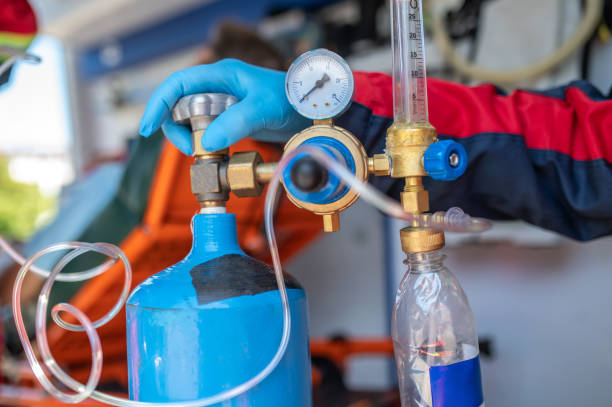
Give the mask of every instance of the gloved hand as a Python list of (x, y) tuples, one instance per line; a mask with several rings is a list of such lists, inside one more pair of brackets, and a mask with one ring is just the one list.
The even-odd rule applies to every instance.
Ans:
[(189, 94), (213, 92), (230, 94), (238, 98), (239, 102), (229, 108), (209, 125), (202, 140), (203, 148), (209, 151), (216, 151), (227, 147), (245, 137), (251, 135), (256, 139), (270, 141), (283, 141), (309, 125), (309, 121), (299, 115), (290, 105), (285, 94), (285, 73), (255, 66), (234, 59), (226, 59), (213, 64), (192, 67), (174, 73), (158, 87), (148, 102), (140, 126), (140, 134), (147, 137), (161, 127), (168, 140), (185, 154), (191, 154), (191, 140), (190, 131), (186, 126), (175, 123), (171, 116), (171, 109), (181, 97)]

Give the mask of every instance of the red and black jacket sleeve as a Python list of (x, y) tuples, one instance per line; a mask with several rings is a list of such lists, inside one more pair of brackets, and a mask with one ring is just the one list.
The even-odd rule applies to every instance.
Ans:
[[(425, 180), (433, 211), (459, 206), (471, 215), (500, 220), (519, 219), (582, 241), (612, 234), (612, 99), (606, 98), (594, 87), (583, 81), (547, 91), (517, 91), (507, 96), (490, 84), (472, 87), (431, 79), (428, 83), (430, 120), (442, 139), (452, 139), (462, 144), (468, 152), (469, 164), (466, 173), (458, 180), (451, 182)], [(370, 154), (384, 152), (386, 128), (391, 124), (393, 115), (391, 78), (385, 74), (356, 72), (356, 94), (354, 102), (346, 113), (338, 119), (338, 124), (348, 129), (360, 139)], [(372, 183), (390, 196), (398, 199), (403, 181), (382, 177), (372, 177)]]

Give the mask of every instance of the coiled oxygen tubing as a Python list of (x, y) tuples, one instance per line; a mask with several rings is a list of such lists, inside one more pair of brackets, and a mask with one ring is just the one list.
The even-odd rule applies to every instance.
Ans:
[[(207, 406), (225, 401), (248, 391), (265, 379), (277, 366), (284, 354), (290, 337), (291, 319), (288, 299), (273, 226), (273, 211), (275, 198), (279, 189), (282, 174), (290, 161), (299, 154), (307, 153), (322, 165), (338, 176), (372, 205), (390, 216), (409, 221), (412, 225), (459, 232), (481, 232), (491, 227), (488, 221), (469, 217), (457, 208), (433, 214), (412, 214), (404, 211), (401, 205), (358, 179), (340, 164), (314, 147), (300, 146), (282, 158), (271, 180), (265, 200), (265, 227), (283, 310), (283, 334), (276, 352), (268, 364), (256, 375), (236, 387), (205, 398), (189, 401), (160, 403), (136, 401), (115, 396), (95, 390), (101, 374), (103, 354), (99, 336), (96, 329), (106, 323), (116, 315), (126, 302), (131, 284), (131, 266), (125, 254), (115, 245), (104, 243), (67, 242), (55, 244), (41, 250), (26, 260), (0, 236), (0, 246), (21, 266), (13, 286), (12, 308), (19, 336), (31, 368), (44, 389), (59, 400), (69, 403), (77, 403), (89, 397), (107, 404), (122, 407), (188, 407)], [(80, 281), (92, 278), (103, 273), (120, 260), (124, 265), (125, 278), (121, 295), (111, 310), (99, 320), (92, 322), (82, 311), (67, 303), (59, 303), (52, 308), (51, 313), (53, 321), (63, 328), (72, 331), (83, 331), (87, 334), (92, 350), (92, 365), (89, 378), (85, 384), (76, 381), (60, 368), (50, 351), (46, 333), (46, 320), (49, 294), (55, 281)], [(20, 305), (21, 287), (25, 276), (30, 270), (46, 279), (39, 295), (36, 310), (36, 340), (44, 365), (37, 359), (26, 332)], [(108, 260), (98, 267), (77, 273), (61, 274), (62, 270), (71, 260), (87, 252), (95, 252), (108, 256)], [(35, 267), (34, 263), (44, 255), (59, 250), (71, 250), (49, 271)], [(75, 393), (71, 394), (61, 391), (47, 378), (47, 373)], [(72, 315), (80, 324), (69, 324), (59, 315), (63, 312)]]

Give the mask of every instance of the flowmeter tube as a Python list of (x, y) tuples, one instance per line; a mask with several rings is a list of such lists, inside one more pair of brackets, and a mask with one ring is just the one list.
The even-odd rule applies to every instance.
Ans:
[(394, 119), (396, 123), (405, 122), (414, 123), (412, 122), (428, 123), (426, 71), (423, 24), (422, 0), (393, 0), (391, 12), (392, 28), (393, 60), (393, 83)]
[[(391, 178), (405, 178), (405, 186), (400, 196), (404, 210), (417, 214), (429, 211), (429, 197), (421, 178), (428, 175), (434, 179), (448, 181), (458, 178), (467, 168), (467, 155), (464, 149), (459, 143), (452, 141), (438, 142), (436, 130), (429, 122), (428, 109), (423, 14), (421, 0), (392, 0), (391, 5), (392, 38), (393, 48), (393, 78), (394, 122), (387, 131), (386, 146), (386, 153), (391, 159)], [(406, 244), (409, 251), (425, 251), (440, 248), (443, 243), (443, 236), (439, 233), (435, 233), (413, 230), (410, 240), (402, 239), (415, 244)], [(439, 242), (432, 246), (425, 242)]]

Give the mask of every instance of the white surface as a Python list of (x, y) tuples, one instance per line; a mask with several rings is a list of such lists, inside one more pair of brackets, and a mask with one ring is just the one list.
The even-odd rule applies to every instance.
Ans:
[(304, 286), (310, 295), (311, 334), (316, 337), (323, 337), (339, 333), (356, 336), (379, 335), (387, 332), (387, 321), (381, 318), (385, 312), (384, 300), (385, 290), (384, 282), (382, 216), (375, 210), (362, 203), (358, 203), (341, 215), (341, 231), (325, 234), (311, 246), (292, 261), (287, 268)]
[[(98, 156), (111, 156), (119, 154), (125, 151), (127, 139), (137, 137), (139, 124), (146, 102), (157, 86), (173, 72), (193, 65), (197, 62), (198, 49), (188, 49), (168, 57), (98, 78), (85, 88), (75, 90), (73, 99), (87, 100), (89, 103), (78, 103), (73, 106), (77, 112), (80, 121), (75, 122), (75, 134), (79, 134), (79, 145), (77, 154), (82, 164), (86, 164), (91, 158)], [(124, 99), (126, 103), (116, 103)]]
[(612, 76), (611, 72), (612, 50), (612, 41), (609, 41), (606, 45), (598, 41), (593, 43), (591, 65), (589, 75), (589, 79), (604, 95), (608, 95), (612, 90)]
[(0, 134), (0, 153), (15, 155), (62, 155), (68, 150), (71, 136), (69, 131), (68, 114), (68, 102), (65, 85), (65, 77), (61, 45), (57, 40), (42, 36), (35, 39), (28, 50), (42, 58), (42, 62), (36, 65), (19, 61), (13, 68), (10, 82), (0, 87), (0, 120), (2, 127)]
[(478, 243), (483, 244), (509, 244), (518, 247), (536, 248), (543, 247), (559, 247), (566, 239), (555, 233), (528, 224), (520, 221), (508, 221), (504, 222), (495, 222), (493, 228), (485, 233), (446, 233), (446, 247), (451, 248), (458, 248), (466, 245)]
[[(510, 70), (527, 66), (551, 54), (571, 35), (580, 21), (579, 10), (579, 2), (572, 0), (510, 0), (498, 0), (485, 3), (482, 14), (483, 22), (476, 61), (481, 66), (492, 69)], [(550, 87), (576, 79), (579, 74), (580, 59), (579, 52), (557, 71), (545, 78), (525, 82), (522, 87), (534, 87), (543, 88)]]
[[(387, 314), (383, 245), (383, 216), (363, 202), (359, 202), (341, 215), (341, 231), (325, 234), (310, 247), (286, 265), (287, 271), (291, 273), (302, 283), (308, 294), (311, 335), (316, 338), (323, 338), (339, 334), (351, 337), (377, 337), (386, 336), (389, 330)], [(389, 361), (381, 358), (359, 357), (350, 361), (347, 376), (347, 383), (350, 387), (362, 389), (366, 388), (385, 389), (390, 381)]]
[(47, 34), (56, 36), (72, 46), (83, 47), (99, 41), (110, 40), (123, 33), (132, 32), (149, 25), (156, 20), (169, 18), (193, 7), (218, 0), (175, 0), (171, 1), (159, 0), (35, 0), (33, 4), (38, 12), (41, 22), (41, 31)]
[(14, 66), (9, 82), (0, 87), (0, 121), (2, 128), (0, 135), (0, 153), (11, 158), (9, 170), (12, 177), (19, 182), (36, 183), (44, 193), (52, 196), (58, 193), (61, 187), (74, 179), (75, 174), (70, 155), (70, 147), (72, 139), (69, 117), (70, 106), (66, 88), (66, 77), (61, 44), (55, 39), (45, 36), (38, 36), (30, 46), (29, 51), (41, 57), (42, 62), (36, 65), (21, 62)]
[(456, 274), (465, 289), (474, 311), (481, 336), (492, 339), (495, 355), (493, 359), (483, 359), (482, 365), (485, 396), (488, 405), (499, 407), (538, 406), (572, 407), (581, 405), (612, 406), (612, 393), (608, 390), (612, 373), (612, 321), (607, 312), (612, 305), (610, 297), (612, 253), (612, 238), (585, 245), (566, 241), (560, 248), (530, 250), (511, 247), (497, 247), (493, 250), (486, 247), (463, 248), (459, 251), (448, 250), (448, 265)]

